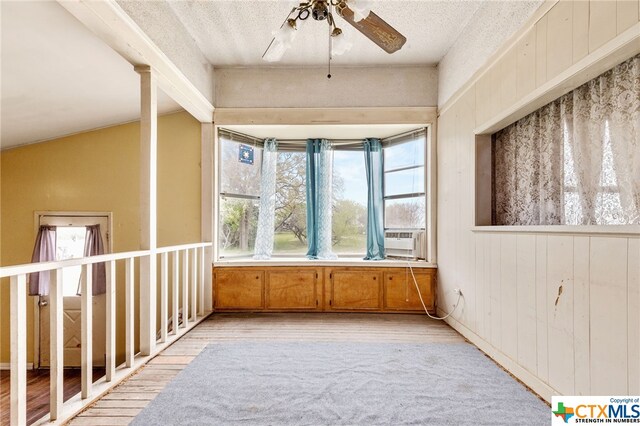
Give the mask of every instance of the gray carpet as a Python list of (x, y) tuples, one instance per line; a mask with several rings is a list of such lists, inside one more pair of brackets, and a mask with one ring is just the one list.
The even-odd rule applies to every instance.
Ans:
[(443, 425), (483, 424), (488, 425), (549, 425), (551, 415), (548, 406), (497, 366), (476, 348), (466, 343), (407, 344), (367, 343), (256, 343), (215, 344), (207, 346), (134, 420), (133, 425), (225, 425), (229, 424), (258, 425), (396, 425), (404, 424)]

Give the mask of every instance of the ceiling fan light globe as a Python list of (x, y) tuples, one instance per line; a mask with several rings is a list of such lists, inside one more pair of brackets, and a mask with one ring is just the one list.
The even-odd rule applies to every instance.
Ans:
[(371, 11), (371, 0), (349, 0), (348, 3), (349, 8), (354, 12), (354, 20), (357, 22), (361, 21), (367, 18)]
[(351, 41), (343, 34), (336, 37), (333, 37), (332, 40), (331, 52), (333, 56), (339, 56), (347, 52), (351, 49), (353, 45)]
[(268, 49), (263, 56), (263, 60), (267, 62), (279, 62), (288, 48), (287, 46), (275, 39), (273, 43)]
[(279, 30), (274, 33), (274, 37), (276, 41), (282, 43), (286, 48), (290, 48), (297, 34), (296, 28), (293, 27), (285, 23)]

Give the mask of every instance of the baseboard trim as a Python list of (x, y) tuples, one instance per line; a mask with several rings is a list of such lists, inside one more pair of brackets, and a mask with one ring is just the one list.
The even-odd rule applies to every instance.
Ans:
[[(505, 369), (521, 381), (534, 392), (550, 404), (552, 395), (561, 395), (561, 393), (551, 387), (536, 376), (521, 366), (515, 361), (496, 348), (469, 329), (451, 316), (444, 321), (449, 325)], [(438, 308), (438, 315), (443, 317), (447, 313)]]
[[(0, 370), (10, 370), (10, 363), (0, 363)], [(27, 370), (33, 370), (34, 368), (34, 367), (33, 363), (27, 363)]]

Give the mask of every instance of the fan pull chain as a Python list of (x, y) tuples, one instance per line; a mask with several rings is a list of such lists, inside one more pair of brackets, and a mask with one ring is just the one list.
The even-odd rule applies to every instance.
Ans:
[(329, 30), (328, 57), (328, 71), (327, 78), (331, 80), (331, 66), (332, 54), (331, 56), (332, 45), (331, 26), (329, 26)]

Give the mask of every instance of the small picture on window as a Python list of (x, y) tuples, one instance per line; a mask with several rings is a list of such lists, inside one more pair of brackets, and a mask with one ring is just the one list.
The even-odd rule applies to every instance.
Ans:
[(250, 146), (241, 144), (240, 146), (239, 144), (239, 161), (242, 163), (246, 164), (253, 165), (254, 161), (254, 148)]

